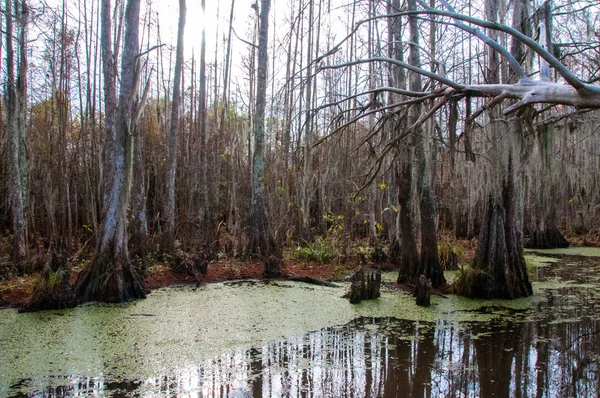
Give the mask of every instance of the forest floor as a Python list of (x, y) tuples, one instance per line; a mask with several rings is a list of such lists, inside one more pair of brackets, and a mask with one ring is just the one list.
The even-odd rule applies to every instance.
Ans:
[[(209, 263), (207, 275), (176, 271), (165, 261), (155, 261), (148, 267), (145, 285), (147, 291), (167, 286), (202, 283), (213, 283), (241, 279), (258, 279), (262, 278), (264, 263), (256, 260), (243, 260), (232, 258), (225, 258)], [(360, 263), (360, 255), (340, 260), (325, 262), (303, 261), (294, 258), (292, 250), (284, 254), (284, 277), (309, 277), (326, 281), (341, 281), (349, 277), (358, 267)], [(28, 275), (12, 276), (0, 280), (0, 308), (19, 308), (24, 306), (31, 294), (40, 274), (36, 272)], [(448, 239), (448, 234), (444, 234), (439, 238), (440, 247), (446, 243), (450, 243), (451, 247), (458, 248), (458, 264), (468, 264), (473, 257), (476, 246), (476, 239), (459, 241), (452, 239)], [(572, 246), (578, 247), (587, 246), (600, 247), (600, 231), (593, 234), (581, 235), (566, 233), (565, 237), (570, 241)], [(382, 270), (396, 270), (396, 265), (389, 263), (378, 264)], [(81, 267), (75, 267), (71, 280), (73, 284)]]
[[(203, 275), (199, 273), (194, 276), (190, 273), (175, 271), (167, 262), (159, 261), (148, 267), (145, 285), (147, 291), (167, 286), (202, 283), (216, 283), (230, 280), (247, 279), (261, 279), (265, 263), (253, 260), (224, 259), (209, 263), (207, 275)], [(357, 267), (357, 262), (349, 262), (343, 263), (335, 262), (327, 263), (303, 262), (292, 258), (285, 261), (284, 277), (309, 277), (326, 281), (340, 281), (353, 272)], [(29, 298), (40, 275), (39, 273), (33, 273), (29, 275), (14, 276), (0, 281), (0, 308), (19, 308), (24, 306)], [(384, 271), (394, 269), (395, 265), (387, 263), (380, 265)], [(72, 276), (72, 282), (75, 281), (77, 273), (75, 271)]]

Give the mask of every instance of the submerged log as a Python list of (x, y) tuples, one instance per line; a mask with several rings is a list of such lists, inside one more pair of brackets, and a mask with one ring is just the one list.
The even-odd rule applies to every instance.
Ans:
[(320, 286), (331, 287), (339, 287), (339, 286), (333, 283), (319, 279), (306, 276), (299, 276), (295, 277), (292, 277), (286, 278), (286, 280), (311, 284)]
[(431, 280), (425, 277), (422, 273), (419, 278), (415, 287), (416, 304), (420, 306), (426, 307), (430, 306), (430, 301), (431, 289), (432, 285)]
[(381, 277), (381, 273), (380, 269), (375, 270), (362, 267), (352, 277), (351, 289), (349, 295), (350, 303), (357, 304), (364, 300), (369, 300), (378, 298), (380, 295)]

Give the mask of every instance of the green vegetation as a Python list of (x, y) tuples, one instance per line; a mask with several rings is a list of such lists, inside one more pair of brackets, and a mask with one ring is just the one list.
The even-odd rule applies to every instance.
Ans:
[(596, 257), (600, 257), (600, 248), (596, 247), (568, 247), (570, 248), (552, 249), (525, 249), (524, 252), (527, 253), (540, 253), (550, 255), (562, 255), (575, 256)]
[(438, 252), (440, 260), (440, 264), (443, 270), (454, 270), (458, 269), (458, 259), (463, 253), (463, 248), (454, 243), (450, 242), (443, 242), (438, 245)]
[(294, 257), (300, 261), (324, 263), (332, 261), (338, 257), (338, 253), (334, 246), (329, 243), (328, 240), (318, 236), (313, 243), (305, 241), (306, 247), (297, 247), (294, 251)]

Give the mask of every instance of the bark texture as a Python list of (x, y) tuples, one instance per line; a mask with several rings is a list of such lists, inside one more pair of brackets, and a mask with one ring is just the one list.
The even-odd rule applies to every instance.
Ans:
[(165, 204), (166, 226), (163, 239), (164, 249), (169, 252), (173, 251), (174, 247), (175, 233), (175, 209), (176, 205), (175, 196), (175, 180), (177, 172), (177, 154), (179, 130), (181, 101), (181, 81), (184, 52), (184, 33), (186, 21), (186, 0), (179, 0), (179, 16), (177, 42), (176, 56), (174, 74), (170, 126), (167, 148), (167, 199)]
[(398, 283), (404, 283), (414, 281), (419, 263), (419, 259), (416, 241), (414, 233), (412, 214), (412, 175), (410, 150), (408, 150), (397, 174), (398, 195), (398, 199), (400, 207), (399, 211), (400, 223), (400, 255), (399, 274), (397, 280)]
[[(247, 247), (247, 255), (268, 258), (272, 255), (281, 259), (280, 250), (271, 233), (266, 210), (265, 170), (265, 113), (267, 82), (268, 52), (268, 31), (270, 0), (261, 0), (258, 54), (256, 104), (253, 130), (254, 136), (254, 149), (252, 175), (252, 193), (249, 238), (249, 243)], [(267, 266), (264, 274), (270, 274)]]
[(117, 109), (116, 92), (116, 80), (111, 35), (111, 0), (103, 0), (101, 16), (102, 22), (101, 36), (105, 99), (105, 118), (106, 138), (104, 152), (104, 161), (106, 166), (104, 184), (105, 188), (104, 207), (102, 218), (101, 237), (94, 257), (86, 269), (81, 272), (75, 287), (76, 294), (84, 301), (124, 302), (136, 298), (144, 298), (145, 294), (141, 272), (130, 260), (128, 248), (127, 215), (130, 199), (133, 154), (131, 134), (133, 115), (133, 99), (138, 89), (139, 69), (138, 57), (139, 43), (139, 22), (140, 0), (128, 0), (126, 8), (124, 47), (121, 68), (121, 86)]
[[(416, 275), (422, 274), (431, 281), (432, 285), (436, 288), (446, 283), (445, 281), (438, 257), (436, 214), (436, 205), (431, 180), (431, 175), (428, 171), (429, 164), (423, 138), (423, 131), (418, 126), (413, 132), (413, 143), (417, 167), (416, 174), (417, 193), (419, 198), (419, 203), (421, 227), (421, 252), (419, 264), (416, 274), (412, 275), (414, 283)], [(421, 68), (418, 21), (416, 17), (412, 16), (408, 18), (410, 35), (409, 56), (409, 64)], [(409, 76), (409, 90), (416, 92), (422, 91), (421, 75), (414, 72)], [(409, 124), (413, 125), (421, 118), (421, 104), (415, 104), (409, 111)], [(416, 0), (408, 0), (408, 9), (416, 9)]]
[(375, 270), (362, 267), (352, 277), (351, 289), (349, 295), (350, 303), (357, 304), (364, 300), (370, 300), (380, 298), (381, 272), (379, 269)]
[[(27, 84), (28, 62), (27, 40), (29, 13), (29, 7), (26, 1), (20, 1), (6, 0), (6, 34), (6, 63), (7, 73), (6, 90), (7, 108), (6, 127), (8, 138), (8, 144), (10, 179), (9, 189), (11, 206), (11, 213), (13, 240), (12, 263), (18, 269), (22, 269), (24, 260), (27, 254), (27, 229), (25, 215), (27, 180), (27, 174), (25, 140), (25, 131), (27, 108)], [(14, 21), (17, 21), (17, 34), (14, 33)], [(17, 59), (15, 55), (15, 43), (18, 43)]]
[[(475, 256), (472, 262), (472, 275), (472, 285), (466, 289), (473, 297), (488, 298), (504, 298), (509, 299), (528, 296), (533, 293), (528, 277), (522, 246), (522, 214), (519, 210), (519, 198), (518, 175), (521, 171), (515, 157), (519, 158), (522, 150), (521, 140), (523, 135), (522, 122), (516, 119), (505, 122), (501, 120), (497, 110), (491, 110), (489, 114), (492, 121), (489, 127), (491, 133), (493, 172), (492, 190), (481, 229)], [(492, 84), (499, 82), (498, 70), (499, 64), (498, 55), (489, 47), (487, 79)], [(486, 16), (489, 22), (496, 22), (499, 4), (497, 0), (486, 0)], [(496, 39), (498, 35), (496, 31), (490, 29), (488, 33), (492, 39)]]

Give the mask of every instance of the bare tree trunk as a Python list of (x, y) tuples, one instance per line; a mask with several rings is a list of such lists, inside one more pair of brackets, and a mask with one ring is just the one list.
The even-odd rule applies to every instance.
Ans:
[(167, 184), (167, 198), (164, 211), (166, 216), (165, 224), (166, 222), (165, 235), (163, 239), (164, 248), (168, 253), (174, 250), (175, 229), (175, 209), (176, 205), (175, 196), (175, 179), (177, 172), (177, 155), (179, 132), (181, 100), (181, 81), (183, 60), (184, 42), (184, 34), (186, 19), (186, 0), (179, 0), (179, 15), (177, 44), (173, 85), (173, 90), (171, 108), (170, 130), (167, 142), (167, 165), (168, 169)]
[(122, 302), (134, 298), (145, 298), (142, 276), (129, 259), (127, 228), (127, 211), (129, 204), (133, 157), (131, 134), (133, 110), (133, 99), (138, 87), (139, 71), (139, 22), (140, 0), (128, 0), (125, 17), (125, 38), (121, 68), (121, 87), (117, 109), (116, 90), (116, 71), (112, 49), (111, 30), (111, 0), (102, 0), (102, 18), (101, 35), (105, 101), (105, 121), (106, 135), (104, 153), (105, 164), (104, 183), (105, 188), (104, 207), (100, 240), (94, 257), (87, 268), (79, 276), (75, 289), (79, 297), (84, 301)]
[[(439, 261), (437, 243), (436, 206), (430, 179), (427, 174), (427, 168), (428, 164), (422, 135), (422, 131), (419, 127), (413, 133), (413, 142), (417, 164), (416, 182), (419, 199), (421, 230), (421, 250), (420, 261), (415, 278), (417, 278), (422, 274), (431, 281), (432, 286), (436, 288), (445, 283), (445, 279)], [(409, 17), (410, 42), (409, 63), (417, 67), (421, 67), (419, 44), (419, 36), (418, 21), (416, 17)], [(422, 91), (421, 75), (411, 72), (409, 80), (409, 88), (413, 91)], [(411, 125), (419, 119), (422, 107), (418, 104), (409, 109), (409, 124)], [(408, 9), (416, 9), (416, 0), (408, 0)]]
[[(13, 240), (12, 261), (14, 266), (21, 269), (27, 253), (27, 229), (25, 215), (27, 180), (27, 175), (25, 145), (25, 133), (27, 102), (27, 74), (28, 70), (27, 49), (27, 36), (28, 30), (29, 8), (26, 1), (14, 1), (15, 6), (13, 10), (13, 0), (6, 0), (6, 25), (7, 93), (7, 114), (6, 127), (9, 141), (10, 189)], [(16, 62), (17, 73), (15, 77), (15, 52), (14, 45), (17, 41), (19, 48), (18, 59)], [(13, 14), (17, 23), (18, 35), (14, 37), (14, 29)]]
[[(313, 118), (311, 109), (313, 84), (312, 71), (313, 39), (314, 35), (312, 26), (309, 26), (308, 31), (306, 79), (305, 122), (304, 137), (304, 155), (303, 176), (301, 194), (302, 217), (301, 232), (304, 237), (308, 238), (310, 233), (311, 221), (311, 205), (314, 188), (311, 182), (313, 180), (312, 165), (312, 140)], [(314, 18), (314, 1), (310, 1), (308, 6), (309, 12), (308, 20), (312, 22)]]
[[(491, 132), (494, 181), (478, 242), (476, 253), (472, 263), (472, 267), (476, 276), (473, 280), (472, 292), (473, 296), (485, 298), (514, 298), (528, 296), (533, 293), (528, 277), (523, 251), (517, 197), (517, 180), (518, 162), (522, 132), (520, 119), (511, 119), (508, 124), (508, 134), (500, 132), (499, 122), (503, 124), (496, 110), (491, 110), (490, 115), (492, 120), (490, 124)], [(497, 53), (488, 46), (488, 58), (487, 75), (488, 83), (493, 84), (499, 82), (498, 70), (499, 62)], [(497, 22), (498, 0), (486, 0), (486, 16), (489, 21)], [(497, 39), (497, 32), (490, 30), (489, 35), (492, 39)]]
[[(397, 259), (399, 266), (398, 283), (414, 282), (419, 263), (419, 259), (413, 224), (412, 205), (413, 194), (412, 163), (412, 147), (401, 142), (401, 147), (397, 149), (399, 153), (396, 169), (396, 180), (399, 209), (397, 218), (398, 232), (397, 253), (389, 256)], [(404, 61), (402, 30), (402, 19), (398, 17), (391, 19), (390, 27), (393, 37), (390, 57), (400, 61)], [(406, 89), (406, 75), (405, 70), (393, 65), (390, 75), (393, 82), (392, 87)], [(405, 118), (399, 118), (394, 126), (396, 134), (402, 134), (407, 126)], [(400, 0), (394, 0), (391, 4), (390, 13), (400, 11)]]
[[(200, 143), (199, 147), (202, 178), (202, 208), (200, 212), (204, 225), (206, 226), (209, 208), (208, 184), (207, 177), (207, 161), (206, 146), (207, 124), (207, 101), (206, 78), (206, 29), (203, 25), (201, 36), (201, 45), (199, 79), (199, 95), (198, 99), (199, 115), (199, 135)], [(205, 0), (201, 0), (201, 5), (203, 12), (206, 12)]]
[[(220, 116), (219, 121), (219, 132), (216, 138), (216, 145), (215, 160), (216, 166), (214, 192), (214, 201), (213, 216), (215, 222), (221, 217), (220, 212), (220, 192), (222, 160), (222, 142), (225, 131), (225, 122), (229, 117), (228, 90), (230, 77), (229, 76), (231, 49), (235, 0), (232, 0), (230, 14), (227, 48), (225, 55), (224, 69), (223, 92)], [(219, 101), (215, 98), (217, 102)]]
[(417, 276), (416, 272), (419, 265), (419, 259), (414, 231), (412, 213), (412, 154), (410, 147), (405, 147), (402, 152), (402, 161), (398, 168), (397, 172), (398, 199), (399, 205), (400, 245), (400, 255), (399, 274), (397, 279), (397, 283), (414, 282)]
[(530, 248), (544, 249), (569, 247), (569, 243), (557, 228), (556, 205), (556, 192), (559, 192), (559, 187), (552, 180), (552, 175), (554, 167), (554, 132), (552, 127), (544, 125), (538, 126), (536, 148), (533, 168), (535, 173), (531, 179), (530, 191), (533, 196), (534, 206), (532, 212), (535, 216), (535, 221), (528, 241), (525, 247)]
[[(271, 234), (266, 208), (265, 175), (265, 115), (267, 80), (268, 54), (268, 31), (270, 0), (261, 0), (260, 20), (258, 52), (256, 103), (254, 123), (254, 151), (252, 173), (252, 195), (250, 221), (249, 241), (247, 253), (252, 256), (261, 256), (265, 258), (272, 256), (281, 257), (280, 251)], [(267, 266), (264, 274), (268, 274)]]

